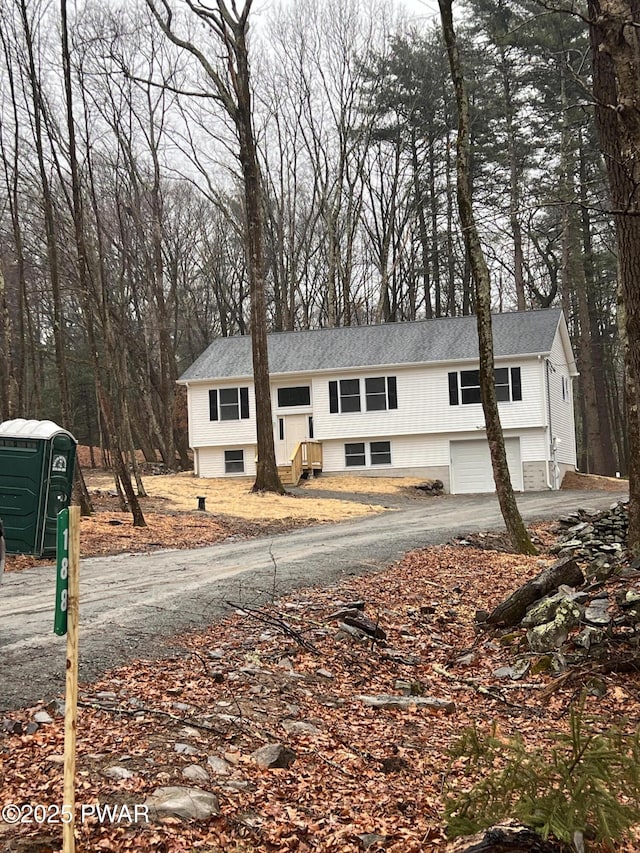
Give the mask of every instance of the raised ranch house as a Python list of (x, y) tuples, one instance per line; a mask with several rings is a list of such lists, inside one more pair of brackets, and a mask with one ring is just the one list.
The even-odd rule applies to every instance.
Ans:
[[(283, 482), (297, 482), (304, 470), (438, 478), (451, 493), (491, 492), (494, 488), (479, 387), (476, 317), (470, 316), (391, 324), (269, 334), (268, 343), (276, 453)], [(572, 381), (577, 373), (564, 317), (560, 308), (493, 315), (497, 393), (512, 480), (515, 490), (558, 489), (565, 470), (575, 470), (576, 458)], [(195, 474), (201, 477), (255, 475), (256, 433), (250, 337), (217, 338), (178, 380), (187, 387), (190, 444), (194, 452)]]

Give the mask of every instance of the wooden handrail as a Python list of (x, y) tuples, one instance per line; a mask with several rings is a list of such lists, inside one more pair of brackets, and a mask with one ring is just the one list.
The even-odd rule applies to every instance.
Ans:
[(290, 458), (291, 470), (291, 478), (294, 485), (297, 485), (302, 475), (303, 467), (303, 446), (306, 442), (299, 442)]

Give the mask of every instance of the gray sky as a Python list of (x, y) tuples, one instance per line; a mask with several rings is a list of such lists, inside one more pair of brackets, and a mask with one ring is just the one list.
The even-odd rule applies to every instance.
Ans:
[(437, 0), (402, 0), (403, 4), (411, 15), (420, 18), (425, 18), (431, 21), (434, 17), (439, 18), (439, 13)]

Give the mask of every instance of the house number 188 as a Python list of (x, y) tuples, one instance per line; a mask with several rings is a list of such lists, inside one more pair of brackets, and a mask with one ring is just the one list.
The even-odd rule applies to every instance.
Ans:
[(68, 577), (69, 561), (68, 557), (69, 543), (69, 511), (67, 507), (57, 515), (57, 564), (56, 587), (56, 599), (54, 623), (54, 633), (61, 636), (67, 633), (68, 585)]

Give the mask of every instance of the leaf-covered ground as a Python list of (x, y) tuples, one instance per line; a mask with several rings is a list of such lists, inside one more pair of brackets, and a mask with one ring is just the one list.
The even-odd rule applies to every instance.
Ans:
[[(507, 637), (475, 632), (474, 610), (491, 607), (541, 569), (541, 559), (451, 544), (414, 552), (384, 572), (351, 579), (331, 589), (304, 589), (279, 600), (258, 613), (234, 612), (206, 632), (186, 636), (160, 661), (140, 661), (112, 672), (99, 683), (82, 686), (78, 727), (77, 804), (141, 804), (158, 786), (196, 784), (183, 778), (184, 767), (196, 764), (207, 770), (209, 755), (225, 759), (231, 772), (197, 784), (219, 796), (221, 815), (202, 823), (187, 823), (175, 818), (158, 823), (114, 824), (93, 819), (77, 826), (77, 851), (193, 851), (333, 851), (386, 850), (403, 853), (446, 849), (442, 800), (447, 791), (469, 785), (466, 761), (450, 762), (448, 749), (471, 723), (485, 729), (496, 722), (504, 735), (518, 731), (534, 746), (568, 723), (568, 708), (581, 692), (579, 680), (557, 681), (544, 672), (514, 682), (493, 676), (495, 670), (512, 662), (523, 631)], [(2, 770), (0, 803), (62, 804), (63, 719), (58, 715), (31, 734), (4, 733), (0, 739)], [(640, 709), (637, 674), (603, 676), (607, 691), (603, 698), (587, 697), (587, 710), (606, 725), (627, 718), (636, 723)], [(0, 824), (0, 843), (15, 853), (60, 849), (61, 827)], [(362, 599), (367, 615), (387, 633), (386, 646), (358, 642), (339, 631), (331, 617), (342, 605)], [(415, 694), (454, 701), (454, 713), (430, 712), (420, 708), (373, 710), (357, 698), (362, 694), (398, 694), (408, 683)], [(248, 757), (259, 745), (279, 741), (297, 752), (290, 769), (262, 770)], [(36, 708), (10, 714), (5, 729), (18, 722), (26, 728)], [(110, 781), (104, 770), (114, 766), (126, 767), (133, 775), (124, 781)], [(290, 721), (309, 722), (316, 728), (294, 735)], [(187, 744), (196, 751), (189, 755), (176, 751), (176, 744)]]

